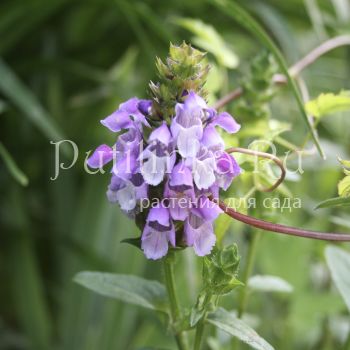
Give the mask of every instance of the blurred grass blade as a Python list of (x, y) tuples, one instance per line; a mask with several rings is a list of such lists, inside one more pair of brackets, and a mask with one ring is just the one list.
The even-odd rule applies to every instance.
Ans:
[(25, 332), (30, 345), (27, 349), (43, 350), (52, 349), (51, 342), (52, 328), (52, 324), (42, 279), (39, 269), (39, 263), (35, 254), (35, 250), (31, 238), (24, 235), (16, 240), (16, 244), (12, 244), (9, 249), (10, 253), (9, 267), (11, 272), (10, 284), (11, 284), (16, 311), (21, 326)]
[(253, 19), (250, 14), (235, 2), (231, 2), (226, 0), (207, 0), (234, 19), (248, 30), (254, 35), (271, 51), (280, 67), (281, 71), (285, 75), (295, 97), (303, 119), (307, 126), (311, 134), (315, 144), (322, 158), (326, 158), (321, 146), (317, 134), (306, 113), (302, 99), (295, 83), (289, 74), (287, 66), (281, 52), (258, 22)]
[(191, 18), (175, 18), (174, 23), (190, 31), (195, 35), (192, 39), (193, 43), (214, 55), (216, 58), (219, 64), (232, 69), (237, 67), (239, 63), (239, 59), (235, 52), (229, 47), (214, 27), (205, 23), (200, 20)]
[(350, 253), (346, 251), (335, 246), (327, 246), (325, 252), (327, 264), (330, 270), (332, 278), (336, 286), (343, 298), (350, 312), (350, 276), (349, 272), (350, 266)]
[(21, 82), (6, 63), (0, 58), (0, 91), (9, 99), (29, 118), (31, 122), (37, 126), (46, 137), (50, 140), (56, 141), (64, 139), (63, 134), (55, 124), (55, 123), (41, 105), (34, 94)]
[(346, 198), (347, 197), (338, 197), (334, 198), (328, 199), (318, 204), (315, 208), (316, 209), (326, 208), (330, 207), (339, 206), (350, 206), (350, 197)]
[(19, 168), (10, 154), (1, 142), (0, 143), (0, 155), (3, 159), (8, 170), (15, 180), (19, 182), (22, 186), (27, 186), (28, 184), (28, 179), (27, 177)]

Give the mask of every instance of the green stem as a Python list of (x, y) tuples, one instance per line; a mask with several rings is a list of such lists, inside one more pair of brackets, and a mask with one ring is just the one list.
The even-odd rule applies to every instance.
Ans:
[[(207, 314), (207, 312), (206, 310), (201, 320), (197, 323), (196, 328), (195, 338), (193, 350), (200, 350), (204, 331), (205, 322)], [(207, 309), (210, 302), (212, 298), (212, 294), (211, 293), (207, 293), (209, 294), (206, 294), (205, 299), (203, 303), (206, 306), (203, 306)]]
[[(168, 257), (163, 260), (164, 271), (165, 277), (165, 282), (167, 290), (170, 303), (171, 319), (172, 325), (176, 324), (179, 320), (181, 316), (178, 299), (175, 290), (175, 283), (174, 276), (173, 261), (174, 257)], [(179, 350), (186, 350), (188, 349), (186, 341), (183, 332), (175, 330), (175, 334), (174, 334), (177, 345)]]
[(202, 320), (198, 322), (196, 329), (195, 337), (194, 348), (192, 349), (196, 350), (200, 350), (201, 346), (202, 338), (204, 330), (204, 319), (202, 319)]
[(238, 317), (241, 318), (245, 310), (247, 302), (248, 295), (248, 291), (247, 284), (253, 270), (258, 243), (259, 240), (261, 235), (260, 231), (259, 231), (254, 234), (254, 235), (249, 245), (247, 261), (242, 282), (246, 285), (245, 286), (242, 290), (238, 307)]

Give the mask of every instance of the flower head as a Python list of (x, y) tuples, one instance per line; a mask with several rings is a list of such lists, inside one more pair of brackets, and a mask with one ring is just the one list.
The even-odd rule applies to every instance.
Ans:
[[(229, 113), (217, 113), (214, 109), (209, 107), (202, 96), (202, 87), (207, 69), (201, 70), (187, 69), (189, 76), (183, 75), (177, 81), (178, 86), (174, 89), (175, 82), (170, 78), (182, 67), (189, 64), (198, 64), (204, 56), (188, 46), (172, 47), (172, 59), (166, 65), (158, 61), (158, 68), (162, 77), (161, 85), (151, 84), (153, 100), (140, 100), (135, 97), (121, 104), (117, 110), (100, 122), (118, 135), (114, 146), (100, 145), (87, 161), (90, 167), (99, 168), (113, 160), (111, 183), (108, 187), (107, 196), (110, 202), (119, 204), (122, 210), (132, 217), (142, 217), (141, 247), (148, 259), (158, 259), (166, 255), (170, 246), (192, 246), (197, 255), (202, 256), (209, 254), (215, 244), (216, 238), (213, 228), (213, 222), (222, 211), (217, 205), (207, 199), (208, 195), (216, 196), (220, 189), (227, 190), (234, 178), (241, 172), (236, 160), (224, 151), (225, 145), (217, 126), (229, 133), (236, 133), (240, 126)], [(157, 204), (147, 209), (147, 216), (143, 214), (143, 200)], [(181, 53), (194, 59), (181, 60)]]

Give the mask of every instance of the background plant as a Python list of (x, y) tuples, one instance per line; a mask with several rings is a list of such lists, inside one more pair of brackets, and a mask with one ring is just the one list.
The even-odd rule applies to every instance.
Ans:
[[(85, 349), (140, 348), (144, 345), (171, 348), (175, 345), (152, 314), (90, 293), (72, 282), (71, 277), (80, 270), (100, 270), (125, 274), (131, 273), (151, 279), (162, 279), (161, 272), (153, 263), (145, 264), (143, 256), (133, 248), (119, 243), (121, 239), (135, 235), (136, 228), (105, 200), (101, 177), (89, 176), (82, 171), (83, 156), (77, 166), (52, 183), (49, 179), (53, 170), (53, 149), (48, 140), (66, 137), (75, 140), (83, 151), (107, 136), (95, 123), (129, 96), (142, 95), (148, 81), (155, 78), (153, 63), (155, 55), (165, 57), (169, 43), (192, 39), (193, 34), (174, 23), (174, 18), (194, 18), (214, 27), (226, 45), (240, 59), (237, 68), (229, 67), (209, 53), (208, 58), (217, 68), (212, 75), (213, 101), (235, 88), (247, 84), (252, 60), (265, 49), (261, 43), (214, 7), (202, 2), (163, 2), (157, 1), (128, 3), (123, 1), (37, 1), (3, 1), (0, 6), (0, 48), (1, 128), (2, 158), (9, 154), (19, 169), (30, 182), (24, 189), (14, 179), (1, 162), (1, 270), (2, 278), (0, 343), (3, 348), (66, 349)], [(325, 243), (278, 236), (267, 233), (259, 235), (255, 264), (247, 264), (247, 250), (254, 231), (223, 216), (216, 229), (223, 245), (237, 242), (242, 258), (239, 278), (249, 275), (248, 265), (253, 275), (272, 275), (285, 279), (292, 288), (270, 287), (274, 292), (266, 292), (268, 282), (261, 287), (256, 278), (249, 282), (247, 313), (254, 328), (278, 349), (323, 348), (340, 348), (346, 336), (349, 319), (345, 304), (333, 288), (323, 256)], [(328, 160), (322, 161), (316, 154), (304, 159), (304, 175), (291, 177), (284, 188), (280, 186), (281, 198), (292, 194), (302, 198), (303, 208), (283, 213), (272, 210), (253, 214), (283, 223), (328, 231), (346, 231), (349, 227), (348, 207), (312, 210), (322, 200), (338, 197), (337, 184), (344, 177), (336, 156), (349, 160), (349, 112), (326, 115), (319, 122), (318, 131)], [(323, 2), (303, 1), (276, 2), (271, 0), (263, 3), (250, 1), (242, 3), (263, 26), (281, 49), (289, 66), (327, 38), (349, 32), (348, 3), (344, 1)], [(253, 138), (268, 136), (280, 144), (279, 155), (291, 147), (300, 147), (305, 140), (306, 132), (289, 89), (281, 87), (269, 106), (271, 112), (268, 119), (254, 122), (239, 141), (239, 146), (247, 146)], [(303, 72), (312, 99), (326, 92), (338, 93), (342, 89), (349, 89), (348, 48), (343, 48), (327, 54)], [(196, 304), (195, 292), (201, 289), (200, 280), (201, 262), (185, 251), (175, 268), (186, 273), (177, 274), (177, 286), (185, 292), (180, 295), (182, 304)], [(230, 197), (245, 196), (256, 183), (264, 185), (263, 179), (253, 179), (247, 156), (245, 177), (240, 185), (232, 188)], [(224, 333), (210, 331), (209, 346), (215, 348), (229, 347), (229, 340)], [(229, 309), (236, 309), (241, 299), (238, 290), (222, 298), (222, 303)], [(252, 122), (248, 116), (241, 116), (240, 123)], [(231, 113), (237, 108), (236, 102), (227, 107)], [(270, 194), (261, 194), (260, 201)], [(290, 293), (276, 292), (278, 288)], [(291, 125), (294, 132), (286, 132)]]

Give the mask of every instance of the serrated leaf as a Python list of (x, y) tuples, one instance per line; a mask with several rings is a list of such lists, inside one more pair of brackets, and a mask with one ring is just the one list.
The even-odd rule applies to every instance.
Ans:
[(343, 298), (350, 312), (350, 309), (350, 257), (350, 253), (344, 250), (334, 246), (327, 246), (325, 253), (327, 263), (331, 273), (332, 278), (335, 284)]
[(239, 59), (237, 55), (227, 45), (223, 39), (213, 26), (207, 24), (198, 19), (186, 18), (179, 18), (175, 19), (175, 23), (192, 32), (195, 36), (192, 40), (194, 44), (211, 53), (215, 56), (219, 64), (229, 68), (236, 68), (239, 63)]
[(224, 309), (220, 308), (214, 312), (209, 314), (206, 321), (229, 334), (239, 339), (253, 348), (259, 350), (272, 350), (274, 349), (268, 342), (258, 335), (258, 333), (244, 322), (240, 319), (235, 316)]
[(249, 288), (253, 290), (264, 292), (276, 292), (289, 293), (293, 292), (293, 287), (288, 282), (281, 278), (276, 276), (264, 275), (255, 275), (250, 278), (248, 282), (248, 288)]
[(346, 198), (347, 197), (338, 197), (334, 198), (328, 199), (318, 204), (315, 208), (316, 209), (320, 209), (337, 206), (349, 206), (350, 204), (350, 197)]
[(350, 176), (346, 176), (345, 178), (341, 180), (338, 184), (338, 192), (339, 196), (343, 198), (347, 198), (350, 197)]
[(319, 95), (316, 99), (309, 101), (304, 105), (308, 113), (316, 117), (321, 117), (325, 115), (337, 112), (343, 111), (350, 110), (350, 91), (343, 91), (338, 94), (330, 93), (323, 93)]
[(124, 302), (140, 306), (146, 308), (166, 312), (167, 308), (166, 307), (167, 299), (165, 286), (156, 281), (147, 280), (136, 276), (128, 275), (116, 274), (97, 272), (79, 272), (74, 278), (75, 282), (101, 295), (120, 300)]

